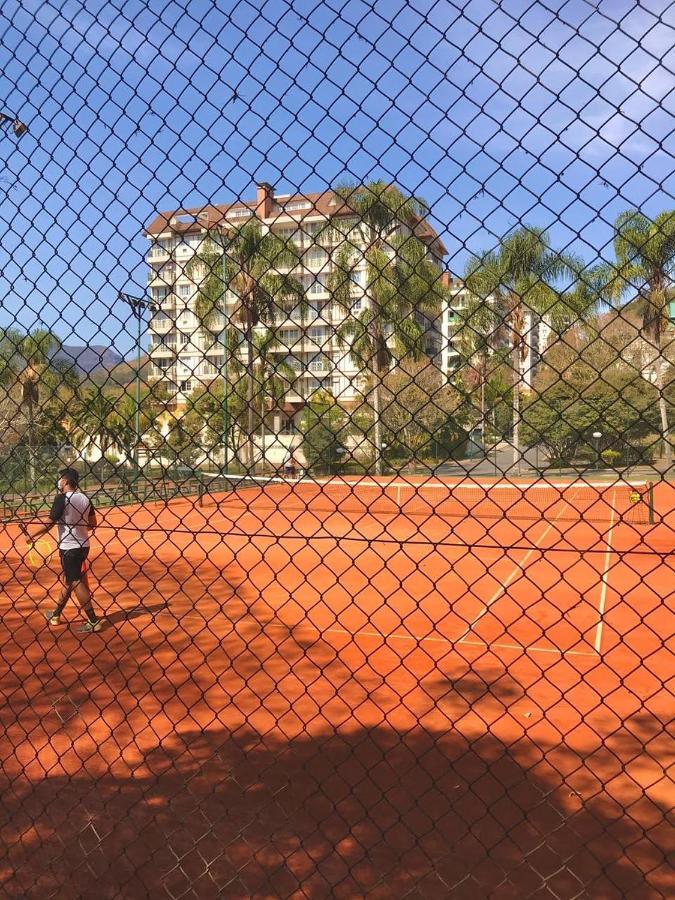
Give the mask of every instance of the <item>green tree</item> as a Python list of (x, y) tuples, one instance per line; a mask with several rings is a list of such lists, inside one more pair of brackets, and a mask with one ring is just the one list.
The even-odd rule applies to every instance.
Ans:
[(107, 393), (101, 387), (92, 387), (83, 394), (72, 417), (74, 443), (82, 449), (89, 447), (92, 443), (98, 445), (103, 457), (108, 457), (112, 450), (128, 452), (135, 439), (133, 434), (134, 420), (133, 408), (129, 406), (125, 412), (125, 405), (116, 397)]
[(173, 465), (183, 465), (191, 468), (201, 460), (207, 450), (204, 444), (204, 422), (201, 416), (192, 409), (173, 421), (170, 428), (163, 449)]
[[(235, 325), (243, 341), (247, 390), (246, 464), (250, 470), (253, 465), (253, 445), (256, 426), (255, 389), (255, 369), (256, 357), (255, 330), (259, 325), (269, 323), (277, 310), (305, 304), (304, 287), (290, 272), (299, 262), (299, 252), (292, 242), (282, 240), (270, 231), (264, 231), (259, 220), (251, 218), (242, 225), (229, 231), (213, 230), (209, 233), (204, 249), (189, 268), (192, 278), (196, 275), (198, 265), (206, 268), (206, 278), (199, 284), (195, 310), (204, 330), (208, 332), (221, 331), (226, 358), (232, 359), (228, 351), (234, 342), (226, 333)], [(232, 301), (232, 309), (228, 314), (228, 294)]]
[(606, 291), (612, 299), (619, 299), (629, 292), (636, 294), (634, 304), (641, 317), (643, 334), (654, 349), (654, 372), (664, 456), (669, 467), (672, 463), (673, 457), (664, 374), (667, 364), (663, 354), (664, 336), (669, 327), (669, 305), (673, 297), (673, 276), (675, 269), (675, 210), (663, 212), (651, 220), (635, 209), (623, 212), (615, 221), (614, 249), (616, 258), (615, 264), (609, 268)]
[(345, 410), (328, 391), (318, 390), (309, 398), (301, 416), (299, 428), (303, 438), (302, 448), (309, 471), (322, 472), (337, 472), (342, 459), (340, 449), (349, 436), (350, 420)]
[[(535, 390), (524, 405), (522, 439), (526, 446), (542, 445), (551, 459), (570, 463), (574, 460), (597, 460), (597, 451), (614, 451), (624, 458), (635, 458), (654, 446), (658, 439), (657, 391), (653, 384), (646, 383), (627, 353), (618, 352), (625, 339), (629, 347), (632, 342), (628, 335), (619, 335), (608, 325), (603, 329), (592, 326), (587, 329), (578, 328), (575, 333), (556, 343), (545, 355), (535, 383)], [(602, 433), (601, 445), (597, 448), (592, 435), (596, 430)]]
[(265, 330), (254, 334), (255, 355), (254, 376), (256, 389), (254, 398), (257, 415), (260, 423), (262, 456), (263, 462), (265, 458), (265, 421), (268, 413), (281, 405), (286, 394), (295, 381), (297, 373), (284, 359), (280, 358), (279, 350), (284, 349), (274, 331)]
[[(425, 330), (415, 314), (420, 313), (435, 317), (439, 313), (445, 293), (439, 268), (429, 258), (428, 247), (417, 234), (417, 227), (427, 208), (421, 200), (407, 196), (394, 186), (381, 182), (373, 182), (364, 186), (338, 188), (336, 192), (355, 216), (348, 222), (351, 229), (339, 247), (328, 285), (332, 298), (347, 315), (337, 332), (341, 346), (346, 347), (355, 365), (368, 374), (373, 418), (375, 469), (381, 475), (382, 422), (381, 382), (395, 358), (407, 355), (419, 360), (425, 353)], [(363, 296), (361, 311), (353, 311), (356, 293)], [(359, 284), (364, 265), (364, 283)]]
[(418, 362), (407, 359), (384, 377), (382, 394), (383, 406), (382, 419), (389, 447), (393, 450), (397, 447), (417, 462), (431, 457), (435, 449), (441, 445), (446, 448), (459, 444), (464, 436), (464, 430), (459, 420), (461, 415), (461, 397), (455, 388), (446, 382), (442, 372), (429, 360)]
[(19, 409), (25, 412), (29, 478), (30, 489), (36, 486), (36, 446), (46, 443), (57, 444), (64, 439), (66, 432), (63, 422), (67, 417), (70, 406), (79, 389), (79, 377), (74, 367), (66, 361), (55, 358), (62, 343), (53, 333), (45, 329), (37, 329), (26, 334), (12, 328), (3, 332), (0, 342), (0, 381), (7, 391), (17, 390)]
[[(194, 412), (199, 418), (202, 424), (201, 443), (213, 465), (217, 462), (218, 449), (222, 447), (224, 442), (238, 454), (245, 442), (247, 421), (246, 385), (244, 380), (237, 377), (235, 369), (239, 369), (239, 363), (236, 367), (231, 364), (228, 368), (228, 387), (225, 393), (223, 378), (216, 378), (207, 385), (199, 387), (193, 392), (189, 400), (187, 412)], [(225, 398), (227, 398), (227, 416), (226, 411)]]
[(527, 332), (530, 315), (545, 316), (556, 330), (563, 330), (586, 312), (587, 295), (581, 291), (563, 291), (558, 288), (562, 279), (576, 279), (583, 266), (577, 258), (552, 250), (547, 232), (541, 229), (526, 226), (513, 232), (504, 239), (497, 250), (490, 250), (471, 258), (466, 266), (465, 283), (469, 293), (469, 303), (461, 326), (486, 337), (493, 347), (505, 342), (509, 349), (512, 376), (513, 465), (518, 468), (521, 454), (520, 441), (522, 366), (528, 355)]
[(510, 351), (495, 346), (495, 336), (490, 332), (494, 326), (492, 314), (482, 315), (482, 307), (474, 298), (466, 310), (462, 309), (455, 334), (457, 348), (459, 352), (459, 364), (450, 379), (463, 398), (468, 420), (467, 425), (472, 428), (479, 424), (483, 446), (487, 447), (492, 437), (495, 441), (510, 434), (512, 426), (512, 382), (509, 365)]

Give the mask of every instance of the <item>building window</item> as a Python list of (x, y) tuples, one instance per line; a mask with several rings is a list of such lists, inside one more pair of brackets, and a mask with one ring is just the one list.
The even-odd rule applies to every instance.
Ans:
[(319, 247), (311, 247), (305, 254), (304, 261), (305, 265), (312, 266), (322, 266), (327, 263), (328, 257), (325, 251)]
[(192, 291), (192, 285), (185, 285), (181, 284), (178, 290), (180, 298), (190, 298)]
[(178, 324), (180, 328), (190, 329), (197, 327), (197, 323), (196, 316), (192, 312), (188, 311), (182, 311), (179, 317)]
[(153, 256), (161, 256), (170, 253), (174, 246), (174, 240), (170, 238), (158, 239), (152, 246), (150, 253)]
[(188, 379), (189, 380), (184, 380), (180, 382), (180, 391), (184, 393), (188, 393), (192, 391), (192, 381)]
[(164, 303), (169, 295), (169, 289), (166, 287), (155, 287), (157, 288), (152, 288), (151, 293), (152, 298), (155, 303)]
[(319, 389), (329, 391), (331, 390), (331, 379), (318, 379), (314, 377), (310, 377), (307, 382), (308, 386), (308, 391), (310, 394), (315, 391)]
[(297, 430), (293, 418), (285, 417), (281, 420), (279, 431), (278, 433), (281, 435), (291, 436), (296, 434)]
[(297, 328), (282, 328), (279, 333), (279, 341), (287, 347), (293, 346), (300, 338), (300, 330)]
[(237, 209), (231, 210), (225, 215), (229, 219), (242, 218), (246, 218), (252, 216), (252, 212), (249, 208)]
[(313, 281), (310, 286), (309, 291), (310, 294), (324, 294), (327, 290), (327, 279), (325, 275), (318, 275)]
[(325, 354), (319, 353), (311, 357), (309, 361), (308, 367), (311, 372), (327, 372), (330, 368), (330, 359)]
[(284, 361), (287, 365), (295, 371), (299, 372), (302, 368), (302, 364), (301, 360), (297, 357), (293, 355), (288, 355)]
[(331, 339), (332, 329), (328, 326), (315, 326), (308, 329), (307, 335), (309, 339), (316, 343), (321, 344)]
[(194, 374), (198, 368), (200, 360), (199, 357), (185, 356), (186, 357), (181, 357), (179, 361), (182, 369), (190, 373), (190, 374)]
[(182, 332), (180, 333), (179, 334), (179, 344), (182, 346), (186, 345), (189, 341), (190, 337), (189, 335)]
[(311, 209), (311, 203), (307, 201), (292, 201), (284, 204), (284, 210), (289, 211), (305, 209)]

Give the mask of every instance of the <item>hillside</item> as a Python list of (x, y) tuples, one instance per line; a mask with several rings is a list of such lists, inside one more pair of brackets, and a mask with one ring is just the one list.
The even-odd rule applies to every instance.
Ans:
[(54, 358), (74, 364), (83, 375), (90, 375), (100, 367), (109, 372), (125, 360), (120, 354), (104, 345), (78, 345), (62, 344), (59, 350), (55, 353)]
[[(113, 387), (118, 386), (126, 386), (135, 380), (137, 362), (135, 358), (131, 360), (125, 360), (120, 358), (119, 362), (109, 368), (103, 364), (88, 374), (88, 380), (97, 385)], [(141, 382), (147, 382), (148, 368), (148, 357), (144, 353), (141, 357)]]

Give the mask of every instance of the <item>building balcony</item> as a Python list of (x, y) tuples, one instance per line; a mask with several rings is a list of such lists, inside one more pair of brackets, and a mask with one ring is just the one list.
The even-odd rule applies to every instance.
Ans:
[(154, 287), (172, 287), (176, 279), (176, 272), (164, 272), (160, 271), (156, 272), (148, 272), (147, 281), (149, 286)]
[(154, 318), (150, 320), (149, 327), (150, 330), (156, 333), (166, 333), (176, 324), (170, 317), (163, 320)]
[(146, 255), (146, 261), (150, 263), (159, 263), (168, 261), (170, 259), (171, 255), (169, 251), (163, 248), (151, 248)]
[(164, 357), (176, 355), (176, 344), (159, 344), (149, 349), (150, 351), (151, 357), (159, 356)]
[(153, 365), (149, 377), (157, 379), (176, 379), (176, 372), (174, 367), (170, 367), (165, 369), (155, 365)]

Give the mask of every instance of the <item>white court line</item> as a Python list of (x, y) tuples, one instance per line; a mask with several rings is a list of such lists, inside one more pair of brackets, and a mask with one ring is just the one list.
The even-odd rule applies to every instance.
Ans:
[(518, 650), (526, 653), (533, 652), (539, 652), (560, 655), (574, 655), (595, 657), (596, 654), (587, 651), (561, 650), (557, 648), (546, 648), (534, 646), (527, 647), (523, 645), (497, 642), (487, 642), (479, 640), (469, 640), (462, 638), (455, 640), (449, 638), (439, 637), (409, 635), (394, 633), (386, 633), (375, 630), (361, 630), (354, 632), (334, 627), (327, 628), (322, 630), (308, 623), (300, 623), (294, 626), (270, 623), (267, 628), (283, 628), (292, 632), (295, 628), (310, 628), (319, 635), (333, 633), (337, 633), (355, 638), (364, 637), (374, 637), (385, 640), (399, 640), (413, 642), (420, 644), (425, 642), (440, 643), (452, 646), (459, 644), (479, 647)]
[[(354, 632), (334, 626), (329, 628), (321, 629), (311, 623), (301, 622), (294, 625), (287, 625), (283, 623), (265, 623), (255, 620), (260, 627), (261, 633), (267, 629), (282, 629), (289, 632), (303, 628), (311, 630), (320, 636), (327, 634), (338, 634), (356, 639), (361, 638), (376, 638), (385, 642), (392, 640), (406, 641), (417, 644), (430, 643), (437, 643), (452, 646), (459, 644), (479, 647), (515, 650), (527, 653), (545, 653), (562, 656), (570, 655), (579, 656), (596, 657), (594, 652), (570, 650), (532, 646), (527, 647), (523, 645), (499, 642), (487, 642), (480, 640), (470, 640), (463, 638), (455, 640), (449, 638), (431, 636), (393, 633), (386, 633), (376, 630), (359, 630)], [(193, 612), (174, 618), (181, 619), (198, 618), (203, 622), (205, 617)], [(156, 615), (172, 612), (168, 607), (158, 611)], [(241, 620), (232, 623), (235, 631)], [(246, 620), (249, 625), (251, 620)]]
[(529, 550), (521, 561), (514, 568), (511, 574), (486, 603), (483, 608), (475, 618), (471, 621), (466, 629), (455, 641), (460, 642), (471, 632), (478, 621), (489, 611), (491, 607), (500, 597), (504, 595), (512, 583), (522, 572), (529, 558), (536, 552), (541, 550), (539, 542), (542, 541), (557, 522), (557, 517), (555, 517), (546, 528), (539, 539), (534, 542), (534, 547)]
[(598, 605), (598, 623), (596, 627), (596, 631), (594, 645), (595, 650), (599, 655), (601, 651), (604, 622), (608, 584), (610, 560), (612, 552), (612, 542), (613, 530), (615, 522), (615, 510), (613, 504), (609, 529), (607, 535), (605, 556), (601, 580), (601, 587)]

